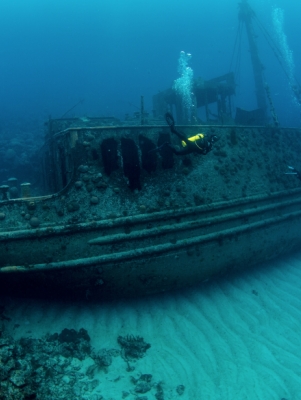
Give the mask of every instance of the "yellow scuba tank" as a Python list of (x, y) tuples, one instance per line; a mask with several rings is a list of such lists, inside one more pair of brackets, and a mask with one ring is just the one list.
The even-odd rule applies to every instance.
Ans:
[[(187, 140), (188, 140), (195, 143), (197, 147), (199, 147), (200, 148), (197, 143), (198, 140), (200, 140), (204, 139), (205, 135), (202, 133), (198, 133), (197, 135), (187, 138)], [(185, 143), (186, 142), (182, 140), (181, 143), (183, 147), (185, 147), (188, 145)]]

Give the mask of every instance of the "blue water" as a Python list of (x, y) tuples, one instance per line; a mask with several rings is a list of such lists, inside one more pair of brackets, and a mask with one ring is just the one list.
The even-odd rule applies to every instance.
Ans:
[[(36, 118), (59, 117), (80, 100), (85, 99), (73, 112), (77, 115), (108, 115), (123, 118), (126, 113), (134, 113), (139, 106), (140, 96), (144, 95), (147, 110), (152, 111), (152, 95), (171, 86), (177, 76), (177, 61), (181, 50), (192, 53), (191, 66), (195, 77), (201, 76), (206, 80), (229, 72), (231, 59), (238, 26), (238, 0), (213, 0), (209, 1), (191, 0), (154, 0), (150, 1), (134, 0), (66, 0), (62, 1), (56, 0), (2, 0), (0, 4), (0, 119), (29, 117)], [(288, 83), (271, 50), (267, 48), (264, 38), (258, 31), (258, 45), (261, 58), (265, 68), (265, 77), (270, 87), (273, 101), (281, 124), (285, 126), (300, 126), (299, 107), (293, 106)], [(294, 60), (296, 76), (300, 78), (301, 53), (299, 44), (300, 32), (301, 3), (297, 0), (253, 0), (249, 2), (258, 18), (268, 31), (273, 35), (272, 7), (280, 7), (284, 13), (284, 31)], [(243, 39), (242, 65), (234, 105), (247, 109), (256, 108), (252, 73), (249, 64), (248, 44)]]

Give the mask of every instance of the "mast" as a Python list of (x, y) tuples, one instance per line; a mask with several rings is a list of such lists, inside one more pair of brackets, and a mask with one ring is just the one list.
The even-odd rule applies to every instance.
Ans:
[(249, 41), (251, 60), (252, 64), (255, 83), (256, 96), (257, 104), (258, 108), (261, 109), (264, 115), (265, 119), (267, 119), (267, 109), (265, 87), (263, 76), (263, 66), (261, 62), (258, 54), (258, 50), (255, 38), (255, 35), (252, 23), (252, 19), (255, 15), (254, 11), (253, 11), (248, 3), (248, 0), (242, 0), (239, 4), (239, 19), (245, 23), (248, 40)]

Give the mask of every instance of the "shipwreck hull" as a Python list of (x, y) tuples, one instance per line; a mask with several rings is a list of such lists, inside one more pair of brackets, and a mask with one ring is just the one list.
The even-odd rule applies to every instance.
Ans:
[[(0, 206), (5, 218), (1, 221), (0, 242), (0, 288), (2, 292), (32, 295), (74, 297), (90, 299), (107, 298), (161, 292), (202, 282), (215, 276), (248, 267), (298, 249), (301, 245), (301, 192), (296, 177), (283, 175), (288, 161), (297, 163), (300, 150), (299, 130), (240, 127), (202, 127), (203, 133), (214, 132), (220, 138), (215, 149), (205, 157), (192, 155), (184, 159), (168, 156), (168, 168), (164, 162), (164, 154), (147, 159), (149, 151), (145, 152), (145, 144), (156, 147), (162, 135), (166, 138), (169, 133), (165, 127), (142, 126), (138, 127), (72, 127), (61, 129), (59, 120), (51, 128), (43, 160), (48, 188), (55, 189), (59, 194), (40, 197), (1, 201)], [(106, 159), (103, 143), (111, 143), (116, 142), (109, 150), (116, 148), (115, 169), (106, 175)], [(186, 134), (199, 132), (200, 127), (181, 127)], [(145, 171), (143, 166), (151, 166), (152, 170)], [(120, 142), (124, 139), (128, 140), (125, 147)], [(140, 187), (129, 189), (132, 184)]]

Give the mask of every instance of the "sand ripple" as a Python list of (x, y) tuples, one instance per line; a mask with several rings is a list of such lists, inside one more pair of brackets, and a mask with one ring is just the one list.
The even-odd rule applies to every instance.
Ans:
[[(108, 304), (78, 303), (57, 303), (10, 299), (5, 300), (7, 314), (13, 319), (8, 325), (16, 338), (26, 335), (39, 337), (47, 333), (60, 332), (63, 328), (88, 329), (94, 348), (118, 348), (116, 340), (119, 335), (133, 334), (143, 336), (152, 346), (144, 358), (135, 363), (135, 371), (130, 374), (126, 372), (124, 363), (110, 367), (109, 374), (101, 382), (104, 398), (121, 399), (121, 385), (130, 386), (129, 376), (139, 373), (151, 373), (155, 382), (163, 381), (165, 399), (246, 400), (260, 400), (301, 399), (300, 388), (301, 364), (301, 253), (231, 277), (212, 282), (195, 289), (143, 299), (114, 302)], [(180, 397), (176, 392), (176, 387), (181, 384), (185, 386), (185, 393)], [(121, 384), (113, 383), (111, 378), (119, 374), (121, 378)], [(13, 328), (16, 323), (21, 326)]]

